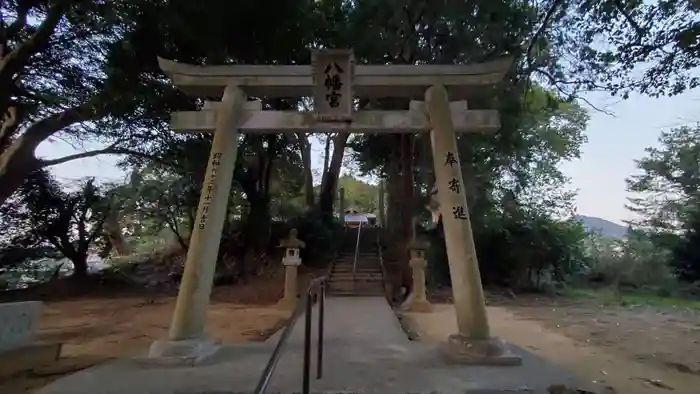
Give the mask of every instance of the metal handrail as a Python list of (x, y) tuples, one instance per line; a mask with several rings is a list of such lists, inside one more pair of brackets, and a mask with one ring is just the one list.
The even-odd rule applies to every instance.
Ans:
[(353, 262), (353, 279), (354, 279), (356, 272), (356, 268), (359, 250), (360, 242), (360, 237), (362, 225), (361, 222), (358, 226), (356, 244)]
[(255, 394), (264, 394), (269, 384), (274, 371), (280, 359), (285, 346), (300, 315), (305, 312), (304, 356), (303, 363), (303, 371), (302, 394), (310, 394), (311, 347), (311, 337), (312, 313), (314, 301), (311, 294), (318, 296), (319, 306), (318, 333), (316, 373), (316, 378), (321, 379), (323, 372), (323, 348), (324, 326), (324, 315), (326, 287), (328, 277), (324, 276), (312, 280), (302, 298), (298, 303), (285, 327), (277, 344), (270, 358), (254, 391)]
[(377, 232), (376, 235), (376, 243), (378, 252), (378, 256), (382, 273), (382, 282), (385, 293), (386, 295), (386, 284), (387, 272), (383, 259), (383, 253), (382, 246), (380, 242), (379, 232)]

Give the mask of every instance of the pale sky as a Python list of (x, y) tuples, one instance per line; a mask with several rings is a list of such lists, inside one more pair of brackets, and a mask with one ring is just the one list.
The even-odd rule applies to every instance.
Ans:
[(634, 161), (644, 157), (644, 148), (658, 145), (657, 139), (662, 131), (682, 125), (694, 124), (700, 120), (700, 91), (696, 90), (671, 98), (651, 98), (639, 95), (633, 95), (627, 100), (611, 97), (607, 94), (597, 93), (586, 96), (589, 102), (598, 107), (614, 113), (614, 117), (590, 109), (591, 118), (586, 133), (589, 142), (583, 147), (581, 159), (561, 165), (564, 173), (571, 178), (571, 186), (579, 191), (576, 201), (579, 214), (598, 217), (615, 222), (633, 218), (633, 214), (624, 207), (630, 194), (626, 192), (625, 178), (634, 173), (638, 173)]
[[(578, 190), (576, 202), (579, 214), (598, 217), (618, 223), (633, 216), (624, 206), (628, 195), (625, 189), (625, 179), (637, 170), (633, 161), (644, 156), (644, 148), (657, 145), (657, 138), (662, 130), (685, 124), (692, 124), (700, 120), (700, 91), (694, 91), (676, 97), (656, 99), (635, 95), (624, 101), (606, 94), (591, 94), (585, 97), (589, 102), (614, 114), (610, 115), (590, 109), (591, 118), (586, 133), (589, 142), (584, 146), (581, 159), (563, 164), (561, 168), (571, 179), (571, 187)], [(115, 165), (117, 159), (109, 156), (98, 157), (69, 162), (52, 168), (57, 177), (66, 180), (93, 176), (103, 180), (117, 180), (125, 176)], [(74, 153), (75, 149), (60, 140), (40, 145), (38, 152), (39, 157), (54, 157)], [(315, 154), (320, 156), (323, 150), (314, 147)], [(317, 156), (314, 167), (319, 167), (321, 160)]]

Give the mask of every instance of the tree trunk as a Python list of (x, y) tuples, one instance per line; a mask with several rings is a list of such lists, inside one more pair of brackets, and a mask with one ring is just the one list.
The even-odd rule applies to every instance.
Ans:
[(398, 163), (397, 158), (393, 153), (389, 160), (387, 171), (387, 180), (386, 184), (388, 204), (387, 205), (387, 214), (386, 223), (387, 231), (391, 234), (398, 234), (398, 226), (400, 223), (400, 200), (401, 196), (400, 189), (400, 178), (398, 174)]
[(328, 171), (329, 164), (330, 160), (330, 156), (331, 138), (332, 140), (331, 134), (327, 133), (329, 134), (325, 134), (326, 140), (325, 138), (324, 151), (324, 158), (322, 170), (322, 176), (326, 176), (325, 175)]
[[(73, 155), (69, 155), (63, 158), (46, 161), (39, 160), (35, 156), (35, 150), (42, 142), (61, 130), (75, 123), (99, 118), (102, 114), (95, 111), (90, 101), (76, 107), (69, 108), (62, 112), (51, 115), (30, 125), (23, 134), (16, 138), (5, 148), (0, 153), (0, 206), (4, 203), (22, 184), (29, 174), (40, 168), (61, 163), (80, 158), (93, 156), (104, 151), (94, 151)], [(0, 94), (0, 100), (2, 100), (2, 94)]]
[(184, 251), (188, 251), (189, 247), (189, 240), (184, 237), (178, 232), (179, 233), (175, 233), (175, 238), (177, 242), (177, 243)]
[(269, 243), (270, 235), (271, 218), (269, 210), (269, 199), (261, 197), (255, 197), (249, 199), (250, 207), (247, 218), (245, 235), (246, 241), (246, 251), (243, 259), (237, 262), (236, 276), (241, 278), (245, 281), (251, 272), (257, 272), (261, 266), (265, 262), (264, 257)]
[(109, 213), (105, 221), (104, 227), (104, 231), (108, 238), (110, 243), (119, 256), (131, 255), (132, 251), (130, 246), (126, 241), (122, 233), (121, 225), (119, 223), (119, 209), (112, 209)]
[(7, 199), (22, 185), (25, 180), (32, 172), (40, 167), (39, 162), (34, 155), (34, 147), (29, 144), (24, 142), (23, 136), (16, 140), (5, 150), (0, 155), (0, 205), (4, 204)]
[[(397, 295), (404, 283), (402, 269), (401, 258), (403, 246), (400, 234), (401, 216), (401, 178), (399, 174), (399, 150), (397, 144), (391, 144), (394, 148), (390, 154), (389, 161), (387, 168), (387, 193), (388, 197), (386, 226), (387, 252), (386, 259), (391, 262), (391, 274), (389, 279), (395, 292), (394, 296)], [(390, 137), (395, 138), (395, 136)]]
[(71, 277), (72, 279), (79, 280), (87, 278), (88, 274), (88, 270), (87, 255), (80, 254), (82, 255), (72, 256), (70, 259), (74, 266), (74, 270)]
[(413, 135), (400, 134), (401, 144), (400, 169), (401, 187), (400, 225), (399, 232), (402, 246), (399, 254), (400, 258), (399, 260), (400, 264), (402, 285), (410, 290), (412, 283), (412, 272), (409, 263), (410, 257), (409, 246), (412, 240), (413, 233), (414, 201), (414, 195), (415, 189), (413, 171)]
[[(465, 193), (467, 200), (467, 204), (470, 209), (471, 210), (479, 204), (480, 197), (479, 184), (475, 170), (470, 160), (471, 158), (469, 154), (465, 159), (461, 159), (462, 161), (461, 166), (464, 184)], [(474, 212), (470, 210), (470, 215), (474, 214)]]
[(104, 240), (105, 244), (104, 245), (98, 254), (99, 257), (103, 259), (107, 258), (113, 248), (113, 246), (107, 235), (105, 235)]
[(328, 169), (323, 175), (319, 200), (319, 208), (323, 218), (332, 218), (338, 180), (339, 178), (345, 148), (349, 137), (349, 133), (338, 133), (333, 140), (333, 150), (332, 157), (329, 164)]
[(246, 221), (247, 247), (256, 251), (261, 251), (266, 249), (269, 242), (270, 235), (271, 217), (269, 209), (269, 201), (266, 197), (253, 196), (249, 199), (250, 207)]
[(298, 138), (304, 173), (304, 186), (305, 204), (307, 208), (313, 208), (315, 200), (314, 198), (313, 179), (311, 164), (311, 146), (305, 134), (299, 132)]

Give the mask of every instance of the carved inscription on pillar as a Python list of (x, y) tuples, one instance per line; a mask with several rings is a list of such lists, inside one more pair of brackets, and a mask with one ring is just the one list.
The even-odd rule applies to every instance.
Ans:
[(353, 95), (352, 91), (353, 55), (351, 50), (326, 50), (314, 52), (312, 56), (313, 89), (315, 117), (318, 121), (325, 122), (350, 121), (352, 115)]
[[(468, 214), (465, 206), (461, 205), (456, 205), (452, 207), (452, 214), (454, 219), (463, 220), (468, 220)], [(463, 188), (459, 179), (453, 177), (448, 180), (448, 184), (446, 186), (449, 191), (456, 194), (460, 194)], [(454, 167), (455, 165), (459, 165), (454, 153), (452, 152), (447, 152), (445, 156), (444, 166), (449, 167)]]
[(199, 229), (204, 229), (209, 216), (209, 212), (210, 200), (212, 199), (212, 195), (219, 165), (221, 164), (222, 153), (215, 153), (210, 164), (211, 166), (211, 174), (207, 182), (206, 190), (205, 191), (204, 202), (202, 206), (202, 211), (200, 216), (200, 220), (198, 224)]

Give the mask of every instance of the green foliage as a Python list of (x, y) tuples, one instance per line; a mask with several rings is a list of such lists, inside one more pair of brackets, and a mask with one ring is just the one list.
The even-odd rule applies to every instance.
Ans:
[(371, 213), (375, 212), (377, 208), (378, 192), (378, 187), (364, 182), (349, 175), (342, 175), (339, 180), (339, 188), (342, 187), (345, 191), (345, 208), (353, 207), (364, 213)]
[[(616, 93), (622, 93), (624, 98), (633, 91), (654, 96), (679, 94), (698, 85), (699, 80), (693, 70), (700, 64), (698, 55), (700, 27), (697, 2), (691, 1), (665, 0), (648, 1), (589, 0), (545, 0), (538, 3), (548, 17), (539, 39), (532, 48), (531, 66), (538, 76), (559, 87), (562, 93), (568, 94), (583, 90), (606, 90)], [(552, 58), (568, 60), (557, 62), (548, 61)]]
[(671, 265), (673, 269), (680, 279), (689, 282), (700, 282), (700, 215), (696, 210), (686, 222), (686, 229), (672, 250), (673, 259)]
[[(287, 221), (288, 229), (296, 228), (298, 232), (298, 238), (302, 240), (306, 243), (306, 247), (301, 251), (301, 257), (305, 263), (311, 266), (324, 267), (329, 265), (333, 258), (338, 239), (338, 234), (342, 227), (340, 223), (334, 222), (328, 223), (323, 217), (321, 213), (315, 210), (311, 210), (299, 216), (291, 218)], [(283, 236), (287, 236), (286, 232)]]
[(685, 126), (662, 132), (658, 141), (660, 146), (645, 149), (646, 157), (636, 162), (641, 174), (631, 176), (627, 181), (629, 191), (640, 194), (638, 198), (631, 198), (628, 208), (641, 216), (641, 220), (632, 223), (654, 232), (664, 232), (681, 230), (689, 215), (698, 208), (700, 184), (700, 124), (693, 127)]
[[(550, 92), (536, 86), (521, 95), (517, 111), (503, 115), (517, 118), (507, 122), (497, 135), (463, 135), (458, 141), (464, 174), (468, 174), (471, 189), (470, 210), (479, 214), (472, 214), (472, 225), (475, 235), (482, 276), (486, 283), (528, 288), (543, 284), (539, 278), (548, 276), (563, 282), (583, 261), (583, 248), (584, 230), (577, 222), (554, 219), (573, 216), (573, 192), (566, 188), (567, 180), (558, 168), (561, 162), (579, 157), (581, 145), (586, 141), (584, 133), (588, 119), (586, 111), (574, 102), (563, 101)], [(359, 150), (356, 159), (361, 160), (365, 171), (384, 172), (391, 143), (368, 141), (354, 143), (353, 148)], [(432, 233), (433, 243), (428, 253), (431, 266), (430, 280), (436, 285), (449, 285), (449, 273), (443, 239), (439, 231)], [(416, 143), (419, 166), (432, 166), (427, 139), (419, 138)], [(418, 172), (427, 172), (432, 170), (423, 168)]]
[[(4, 236), (14, 241), (33, 239), (32, 246), (48, 242), (77, 257), (101, 237), (102, 212), (118, 210), (121, 227), (141, 247), (161, 238), (163, 228), (169, 228), (184, 247), (193, 224), (212, 136), (199, 135), (173, 136), (166, 123), (172, 110), (199, 108), (203, 103), (174, 89), (158, 68), (156, 56), (197, 64), (247, 63), (256, 64), (308, 64), (310, 48), (353, 47), (358, 64), (461, 64), (511, 56), (516, 59), (503, 84), (470, 98), (470, 107), (499, 109), (502, 127), (497, 135), (467, 135), (459, 137), (460, 158), (472, 192), (470, 200), (483, 274), (490, 282), (531, 280), (532, 271), (552, 271), (562, 276), (581, 264), (581, 229), (574, 224), (552, 218), (571, 216), (573, 195), (557, 165), (579, 156), (589, 115), (570, 98), (577, 90), (601, 87), (613, 91), (673, 94), (698, 84), (687, 72), (697, 65), (697, 6), (680, 1), (546, 0), (530, 2), (495, 0), (425, 2), (280, 0), (271, 14), (269, 3), (213, 0), (205, 7), (187, 0), (145, 1), (12, 1), (0, 5), (3, 61), (0, 67), (0, 113), (8, 115), (0, 131), (0, 196), (9, 226)], [(322, 261), (331, 244), (334, 225), (325, 225), (302, 200), (304, 165), (293, 139), (284, 134), (242, 137), (223, 238), (232, 238), (237, 230), (244, 230), (243, 248), (264, 248), (275, 238), (272, 223), (290, 218), (308, 244), (308, 261)], [(637, 200), (636, 206), (651, 227), (686, 231), (680, 244), (676, 233), (656, 232), (651, 239), (675, 250), (680, 274), (695, 260), (693, 246), (696, 227), (689, 218), (697, 204), (699, 150), (692, 143), (700, 139), (697, 129), (668, 134), (668, 152), (650, 152), (650, 160), (640, 164), (648, 177), (636, 179), (630, 187), (636, 191), (653, 193), (673, 191), (672, 201)], [(43, 189), (21, 188), (22, 199), (9, 196), (23, 184), (36, 184), (37, 169), (101, 153), (130, 153), (124, 165), (134, 170), (134, 179), (105, 193), (89, 181), (77, 192), (64, 191), (45, 178)], [(396, 137), (364, 135), (351, 143), (361, 171), (374, 174), (385, 173), (392, 158), (397, 158)], [(41, 142), (58, 136), (71, 142), (103, 142), (107, 148), (50, 160), (35, 159), (33, 151)], [(344, 177), (347, 205), (374, 212), (376, 193), (373, 186)], [(415, 138), (413, 154), (422, 174), (428, 174), (429, 152), (426, 136)], [(378, 109), (406, 109), (408, 100), (363, 100), (360, 105)], [(262, 98), (265, 108), (296, 109), (299, 100)], [(645, 283), (634, 270), (620, 268), (614, 277), (628, 276)], [(632, 78), (634, 67), (642, 61), (648, 65), (641, 79)], [(425, 203), (429, 174), (417, 200)], [(438, 263), (444, 252), (436, 251)]]
[(663, 133), (659, 139), (659, 147), (646, 148), (647, 156), (636, 162), (642, 173), (632, 176), (628, 181), (628, 190), (637, 193), (638, 197), (630, 198), (630, 209), (639, 215), (640, 219), (631, 223), (646, 231), (658, 249), (670, 253), (667, 262), (680, 279), (689, 282), (700, 281), (700, 249), (698, 245), (700, 225), (700, 124), (693, 127), (682, 126)]
[(31, 261), (47, 258), (55, 259), (60, 257), (60, 255), (54, 248), (46, 246), (34, 247), (27, 247), (19, 245), (14, 245), (8, 244), (8, 241), (12, 241), (7, 239), (2, 242), (2, 246), (0, 248), (0, 268), (11, 268), (25, 264)]
[[(488, 285), (509, 286), (517, 290), (530, 289), (537, 289), (541, 286), (556, 281), (563, 282), (585, 262), (583, 243), (586, 235), (581, 224), (573, 220), (564, 221), (555, 219), (532, 212), (519, 211), (510, 213), (497, 220), (493, 220), (488, 227), (475, 229), (475, 239), (480, 270), (484, 283)], [(439, 227), (432, 235), (431, 247), (428, 255), (433, 285), (449, 285), (449, 270), (443, 236)]]
[(575, 194), (566, 188), (567, 180), (558, 167), (561, 162), (579, 158), (582, 145), (586, 142), (585, 131), (589, 118), (588, 113), (575, 102), (568, 102), (557, 98), (554, 94), (539, 87), (534, 87), (522, 96), (522, 109), (518, 114), (517, 130), (512, 136), (505, 135), (500, 138), (508, 138), (508, 149), (498, 148), (499, 141), (491, 143), (492, 147), (483, 146), (478, 153), (471, 154), (473, 165), (476, 169), (485, 167), (479, 163), (490, 163), (497, 195), (504, 197), (510, 195), (519, 203), (546, 215), (559, 215), (568, 216), (573, 213), (572, 200)]
[[(175, 109), (193, 108), (202, 103), (173, 88), (160, 70), (157, 61), (158, 56), (191, 63), (298, 63), (309, 59), (308, 45), (318, 24), (325, 21), (325, 15), (316, 13), (316, 2), (295, 0), (275, 3), (275, 15), (270, 14), (268, 4), (252, 2), (240, 4), (223, 1), (209, 2), (206, 7), (194, 6), (190, 2), (181, 0), (155, 1), (41, 1), (5, 1), (1, 7), (0, 42), (4, 59), (0, 69), (0, 114), (12, 114), (4, 120), (0, 138), (0, 202), (4, 202), (33, 170), (85, 157), (108, 153), (129, 154), (133, 163), (157, 156), (162, 146), (188, 137), (173, 137), (168, 128), (168, 116)], [(60, 133), (61, 139), (81, 145), (85, 141), (104, 144), (104, 148), (78, 154), (44, 160), (35, 158), (34, 151), (39, 144)], [(250, 20), (265, 20), (268, 24), (250, 24)]]
[(622, 292), (619, 288), (611, 287), (596, 288), (568, 287), (560, 291), (561, 296), (584, 300), (586, 302), (594, 302), (601, 306), (614, 306), (630, 308), (635, 308), (639, 307), (646, 308), (650, 307), (659, 308), (681, 308), (695, 311), (700, 310), (700, 301), (696, 299), (691, 299), (686, 296), (673, 294), (663, 291), (658, 294), (645, 290), (639, 291), (626, 289)]
[(626, 239), (607, 238), (596, 234), (591, 234), (586, 244), (586, 264), (578, 275), (585, 277), (587, 281), (607, 285), (612, 285), (630, 288), (647, 288), (656, 289), (663, 288), (676, 283), (668, 266), (671, 257), (668, 251), (657, 247), (644, 232), (634, 231), (629, 233)]
[(90, 248), (94, 246), (100, 234), (109, 210), (109, 201), (93, 179), (84, 180), (75, 191), (67, 191), (46, 172), (41, 171), (36, 173), (10, 201), (0, 207), (2, 218), (13, 232), (5, 235), (4, 243), (10, 247), (20, 245), (33, 248), (50, 246), (54, 248), (63, 256), (70, 260), (75, 266), (75, 274), (81, 276), (86, 274), (87, 266), (87, 256)]
[(166, 169), (151, 167), (132, 174), (130, 186), (125, 189), (130, 190), (129, 200), (125, 201), (124, 208), (127, 208), (131, 218), (130, 225), (134, 234), (158, 234), (164, 229), (170, 229), (180, 244), (185, 246), (188, 235), (194, 226), (195, 214), (198, 202), (200, 185), (195, 182), (202, 176), (180, 174)]
[(59, 270), (69, 268), (65, 266), (68, 261), (65, 259), (61, 259), (55, 252), (47, 255), (53, 257), (45, 258), (36, 258), (36, 256), (31, 256), (20, 263), (7, 268), (4, 273), (0, 269), (0, 290), (3, 290), (3, 282), (6, 290), (24, 288), (30, 285), (47, 282), (54, 277), (59, 276)]

